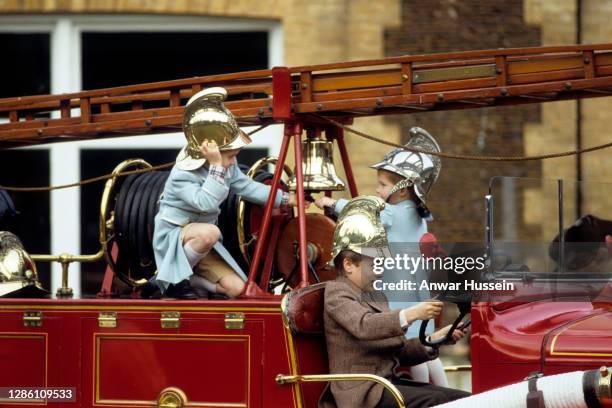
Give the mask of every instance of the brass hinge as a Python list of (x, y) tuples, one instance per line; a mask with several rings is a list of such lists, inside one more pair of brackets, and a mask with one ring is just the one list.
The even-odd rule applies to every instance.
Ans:
[(180, 312), (161, 312), (161, 327), (164, 328), (168, 329), (175, 328), (179, 328), (180, 326)]
[(98, 318), (98, 323), (100, 328), (113, 328), (117, 327), (117, 313), (115, 312), (100, 312)]
[(26, 311), (23, 315), (23, 322), (25, 327), (41, 327), (42, 325), (42, 312), (38, 311)]
[(243, 312), (229, 312), (225, 314), (225, 328), (231, 330), (240, 330), (244, 328), (244, 321), (245, 317)]

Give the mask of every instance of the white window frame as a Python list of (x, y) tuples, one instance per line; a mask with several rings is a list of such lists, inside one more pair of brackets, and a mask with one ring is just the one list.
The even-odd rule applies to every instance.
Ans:
[[(0, 33), (50, 33), (51, 76), (51, 94), (77, 92), (81, 90), (81, 32), (129, 32), (140, 31), (165, 32), (221, 32), (268, 31), (268, 68), (283, 65), (283, 34), (281, 22), (272, 20), (218, 17), (128, 15), (54, 15), (22, 16), (0, 16)], [(80, 180), (80, 149), (155, 149), (180, 148), (184, 145), (184, 137), (181, 132), (149, 136), (136, 136), (90, 141), (60, 143), (36, 148), (48, 150), (50, 154), (50, 185), (73, 183)], [(80, 208), (80, 188), (51, 191), (50, 202), (51, 254), (67, 253), (80, 254), (81, 225)], [(282, 137), (282, 125), (272, 125), (255, 134), (251, 148), (267, 148), (268, 154), (278, 155)], [(73, 288), (75, 297), (80, 297), (80, 264), (76, 263), (70, 266), (69, 286)], [(51, 289), (53, 294), (61, 284), (61, 265), (54, 263), (51, 269)], [(253, 128), (244, 128), (248, 131)]]

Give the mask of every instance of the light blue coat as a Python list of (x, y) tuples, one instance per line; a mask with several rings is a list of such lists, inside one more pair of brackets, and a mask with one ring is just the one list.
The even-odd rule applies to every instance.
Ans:
[[(250, 202), (262, 205), (266, 203), (270, 192), (270, 186), (254, 181), (247, 176), (235, 164), (230, 166), (226, 174), (225, 183), (219, 183), (214, 177), (208, 177), (208, 169), (204, 167), (190, 171), (180, 169), (174, 166), (166, 182), (158, 213), (155, 218), (155, 227), (153, 239), (153, 246), (158, 273), (156, 278), (159, 285), (164, 289), (171, 283), (176, 283), (189, 278), (192, 274), (181, 240), (181, 227), (191, 223), (201, 223), (216, 224), (220, 213), (220, 205), (227, 197), (230, 190)], [(246, 276), (221, 242), (217, 242), (213, 247), (219, 254), (242, 278), (246, 280)], [(280, 205), (283, 193), (279, 191), (276, 197), (275, 208)]]
[[(411, 200), (405, 200), (395, 204), (386, 203), (384, 208), (380, 213), (380, 218), (387, 235), (391, 256), (407, 254), (411, 257), (420, 257), (419, 240), (427, 231), (427, 222), (418, 213), (416, 204)], [(399, 309), (409, 307), (430, 298), (429, 290), (417, 290), (413, 291), (391, 292), (386, 290), (385, 294), (389, 300), (390, 309)], [(417, 289), (423, 280), (427, 280), (427, 272), (420, 267), (414, 275), (405, 270), (386, 270), (384, 280), (388, 282), (398, 282), (402, 279), (415, 282)], [(417, 337), (420, 326), (420, 320), (410, 325), (406, 335), (408, 338)], [(335, 206), (335, 211), (338, 215), (349, 201), (345, 199), (338, 199)], [(431, 334), (434, 328), (433, 321), (430, 319), (426, 333)]]

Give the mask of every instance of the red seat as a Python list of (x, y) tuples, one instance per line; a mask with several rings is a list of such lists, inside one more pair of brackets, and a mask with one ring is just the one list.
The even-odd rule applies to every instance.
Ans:
[(323, 315), (324, 307), (324, 295), (325, 283), (318, 283), (289, 293), (284, 300), (284, 307), (285, 317), (290, 329), (293, 334), (297, 334), (324, 335)]
[[(283, 300), (284, 319), (290, 330), (297, 360), (298, 374), (303, 375), (319, 375), (328, 373), (328, 362), (324, 331), (324, 295), (325, 283), (320, 283), (290, 292)], [(320, 396), (327, 382), (306, 382), (300, 384), (304, 407), (316, 407)]]
[[(300, 384), (304, 407), (316, 407), (327, 381), (339, 381), (338, 375), (329, 375), (324, 330), (324, 297), (325, 283), (319, 283), (289, 293), (283, 300), (283, 309), (285, 321), (291, 331), (297, 359), (298, 373), (303, 379), (310, 376), (311, 378)], [(373, 375), (363, 374), (363, 378), (355, 378), (356, 381), (370, 380), (379, 381), (388, 381), (383, 378), (372, 379)], [(389, 382), (386, 386), (401, 398), (401, 394)], [(333, 401), (331, 393), (327, 392), (323, 398), (327, 401)], [(345, 381), (346, 377), (341, 380)], [(357, 375), (353, 373), (349, 375)]]

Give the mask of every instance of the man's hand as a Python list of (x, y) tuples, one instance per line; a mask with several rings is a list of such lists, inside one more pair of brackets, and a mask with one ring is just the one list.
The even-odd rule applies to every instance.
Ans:
[(336, 202), (337, 201), (329, 197), (323, 196), (315, 199), (315, 206), (322, 210), (326, 207), (332, 207)]
[(441, 313), (443, 305), (442, 301), (432, 299), (427, 301), (421, 302), (414, 306), (402, 310), (408, 323), (411, 323), (417, 320), (426, 320), (433, 319)]
[(223, 165), (222, 156), (215, 141), (210, 142), (206, 138), (202, 143), (200, 147), (201, 152), (210, 165)]
[[(433, 341), (438, 340), (443, 338), (446, 336), (452, 325), (449, 325), (433, 333), (429, 338)], [(465, 336), (465, 331), (459, 329), (455, 329), (452, 336), (452, 339), (446, 342), (445, 344), (454, 344), (458, 341)]]
[[(297, 200), (297, 196), (295, 192), (290, 192), (289, 195), (288, 205), (292, 207), (296, 207), (298, 205)], [(311, 202), (305, 199), (305, 203), (304, 208), (306, 209), (310, 207)]]

